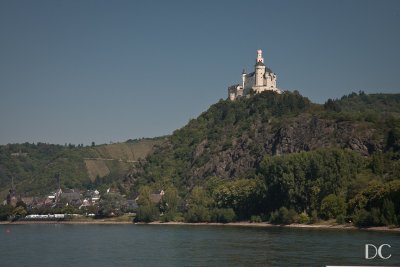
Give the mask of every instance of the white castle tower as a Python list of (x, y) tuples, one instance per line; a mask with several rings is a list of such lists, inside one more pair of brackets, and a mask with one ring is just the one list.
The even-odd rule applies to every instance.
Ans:
[(228, 87), (228, 97), (230, 100), (234, 100), (238, 98), (250, 95), (251, 90), (255, 93), (260, 93), (267, 90), (275, 92), (279, 94), (283, 92), (277, 88), (276, 83), (277, 78), (276, 74), (272, 72), (272, 70), (265, 66), (264, 61), (262, 54), (262, 50), (260, 48), (257, 53), (255, 68), (254, 72), (247, 74), (243, 71), (242, 76), (242, 85), (237, 84)]

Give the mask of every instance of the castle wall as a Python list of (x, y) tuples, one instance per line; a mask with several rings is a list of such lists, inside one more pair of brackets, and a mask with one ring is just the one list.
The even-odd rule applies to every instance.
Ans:
[(251, 89), (254, 86), (255, 82), (254, 76), (250, 77), (246, 77), (244, 89), (247, 90)]
[(264, 80), (264, 85), (268, 88), (276, 88), (276, 75), (275, 75), (271, 73), (267, 73), (266, 78)]

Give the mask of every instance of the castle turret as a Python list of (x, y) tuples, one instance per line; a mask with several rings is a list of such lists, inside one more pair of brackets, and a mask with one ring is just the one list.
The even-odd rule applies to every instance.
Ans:
[(260, 49), (258, 50), (257, 51), (257, 56), (256, 63), (259, 62), (264, 63), (264, 60), (262, 56), (262, 50)]
[(257, 50), (257, 57), (255, 67), (255, 86), (263, 86), (264, 84), (264, 79), (265, 69), (264, 60), (262, 56), (262, 50)]
[(242, 87), (243, 89), (245, 85), (246, 75), (245, 69), (243, 69), (242, 74)]

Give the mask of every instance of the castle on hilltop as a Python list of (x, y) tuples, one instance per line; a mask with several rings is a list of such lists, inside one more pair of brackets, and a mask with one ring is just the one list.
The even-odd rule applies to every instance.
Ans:
[(243, 69), (242, 76), (242, 83), (234, 85), (228, 87), (228, 97), (231, 101), (242, 97), (249, 96), (251, 92), (258, 93), (269, 90), (280, 94), (282, 91), (277, 88), (276, 84), (277, 76), (272, 70), (265, 66), (264, 62), (264, 58), (262, 56), (262, 50), (257, 50), (257, 55), (255, 67), (255, 71), (247, 74)]

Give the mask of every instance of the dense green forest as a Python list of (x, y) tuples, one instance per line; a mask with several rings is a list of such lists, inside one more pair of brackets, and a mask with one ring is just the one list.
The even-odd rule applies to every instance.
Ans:
[[(147, 221), (160, 219), (157, 215), (159, 211), (163, 212), (162, 220), (185, 220), (190, 222), (211, 221), (225, 222), (235, 220), (268, 221), (275, 223), (308, 223), (323, 220), (334, 219), (339, 223), (353, 222), (358, 226), (383, 225), (397, 225), (400, 220), (400, 95), (353, 93), (340, 99), (329, 100), (323, 105), (315, 104), (296, 92), (281, 95), (266, 92), (255, 96), (237, 101), (222, 100), (181, 129), (175, 131), (166, 143), (157, 147), (142, 166), (142, 172), (136, 173), (138, 183), (132, 188), (141, 192), (142, 200), (137, 219)], [(165, 188), (167, 196), (159, 208), (147, 200), (150, 191)]]

